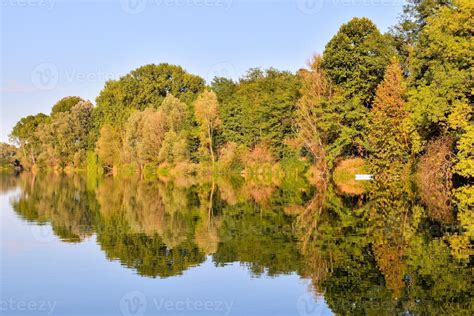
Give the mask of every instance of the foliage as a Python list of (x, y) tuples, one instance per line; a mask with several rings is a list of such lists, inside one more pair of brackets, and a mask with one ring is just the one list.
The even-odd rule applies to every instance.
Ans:
[(426, 151), (420, 158), (418, 165), (416, 176), (416, 181), (420, 192), (420, 196), (423, 202), (427, 207), (427, 212), (431, 218), (447, 223), (452, 222), (454, 216), (451, 203), (452, 195), (452, 163), (453, 157), (452, 153), (453, 143), (453, 139), (448, 137), (443, 137), (429, 142), (427, 146)]
[(377, 89), (373, 105), (369, 117), (370, 124), (368, 129), (370, 150), (369, 167), (376, 177), (383, 179), (389, 177), (388, 171), (399, 173), (408, 161), (411, 153), (410, 130), (409, 112), (406, 107), (405, 97), (406, 89), (400, 66), (398, 60), (394, 59), (387, 68), (383, 80)]
[[(44, 166), (59, 169), (88, 167), (87, 183), (79, 176), (21, 174), (16, 180), (0, 178), (2, 191), (12, 188), (17, 181), (22, 191), (11, 203), (21, 218), (40, 224), (50, 223), (56, 235), (67, 242), (79, 242), (93, 233), (106, 256), (149, 277), (170, 277), (203, 262), (209, 254), (217, 266), (237, 261), (244, 262), (254, 275), (292, 273), (311, 278), (316, 292), (324, 293), (327, 304), (336, 314), (472, 314), (472, 242), (474, 238), (474, 160), (473, 87), (474, 43), (472, 39), (474, 2), (467, 0), (409, 0), (399, 24), (384, 36), (368, 18), (355, 18), (343, 25), (327, 45), (322, 57), (315, 55), (308, 67), (297, 72), (251, 69), (238, 81), (216, 77), (208, 88), (202, 79), (177, 66), (166, 64), (142, 66), (117, 80), (108, 81), (97, 99), (97, 108), (78, 97), (64, 97), (53, 106), (51, 116), (40, 114), (20, 119), (9, 136), (18, 148), (1, 143), (0, 163), (9, 166), (18, 158), (26, 168)], [(365, 167), (376, 177), (364, 190), (353, 190), (351, 196), (340, 196), (340, 185)], [(99, 178), (102, 168), (108, 174), (128, 174), (125, 179)], [(416, 162), (418, 193), (409, 180)], [(327, 174), (334, 169), (334, 181), (339, 188), (337, 193)], [(313, 187), (300, 175), (313, 173)]]
[(215, 139), (217, 131), (216, 131), (221, 125), (221, 121), (219, 117), (218, 101), (215, 93), (211, 91), (205, 91), (194, 101), (195, 116), (198, 123), (200, 131), (199, 135), (200, 139), (201, 151), (209, 155), (213, 165), (215, 162)]
[(103, 123), (108, 123), (116, 127), (122, 126), (130, 114), (132, 108), (141, 111), (149, 107), (157, 109), (166, 97), (171, 94), (186, 104), (190, 104), (195, 98), (204, 88), (204, 80), (197, 76), (187, 73), (182, 67), (164, 63), (158, 65), (152, 64), (146, 65), (134, 70), (133, 71), (117, 80), (108, 81), (96, 100), (97, 104), (97, 114), (96, 119), (99, 128)]
[(15, 167), (18, 162), (17, 157), (17, 149), (15, 146), (5, 143), (0, 143), (0, 169), (9, 168)]
[(366, 18), (354, 18), (347, 23), (342, 25), (337, 33), (327, 44), (325, 48), (321, 65), (332, 82), (339, 86), (348, 99), (356, 99), (361, 106), (369, 107), (374, 96), (376, 87), (383, 78), (384, 70), (394, 52), (387, 37), (382, 35), (372, 21)]
[(450, 4), (452, 0), (407, 0), (403, 8), (403, 12), (399, 19), (399, 23), (390, 29), (390, 35), (392, 36), (395, 46), (402, 61), (404, 71), (408, 73), (408, 61), (409, 55), (413, 47), (418, 41), (420, 32), (426, 24), (428, 18), (434, 15), (441, 6)]
[(269, 143), (274, 154), (278, 157), (282, 157), (286, 151), (285, 140), (293, 135), (293, 113), (296, 108), (296, 103), (299, 96), (299, 81), (297, 76), (288, 72), (271, 69), (264, 71), (257, 69), (250, 69), (245, 77), (241, 78), (236, 86), (230, 81), (221, 81), (213, 83), (218, 100), (223, 100), (219, 109), (222, 124), (223, 136), (226, 142), (234, 142), (251, 148), (261, 141), (265, 141)]
[(48, 122), (41, 125), (37, 132), (38, 137), (42, 144), (42, 152), (38, 159), (52, 167), (59, 167), (63, 168), (66, 166), (82, 167), (86, 160), (86, 154), (88, 146), (88, 133), (91, 127), (93, 106), (90, 102), (81, 101), (66, 112), (57, 112)]
[(219, 170), (224, 173), (239, 172), (244, 168), (243, 156), (246, 152), (246, 148), (238, 145), (233, 142), (229, 142), (224, 145), (220, 150), (219, 161)]
[(300, 92), (301, 96), (297, 104), (297, 109), (295, 123), (298, 133), (297, 137), (302, 142), (302, 146), (311, 154), (311, 157), (319, 167), (319, 172), (325, 172), (328, 167), (331, 168), (334, 160), (342, 151), (339, 144), (341, 139), (347, 138), (343, 130), (341, 134), (341, 121), (343, 114), (337, 110), (338, 100), (338, 95), (333, 85), (321, 67), (321, 57), (317, 55), (313, 57), (308, 70), (301, 70), (299, 74), (302, 83)]
[(467, 178), (474, 178), (474, 158), (473, 154), (474, 142), (474, 125), (470, 125), (472, 126), (467, 127), (465, 132), (460, 137), (457, 144), (457, 151), (458, 149), (457, 158), (457, 163), (454, 168), (455, 172), (460, 175)]
[(41, 143), (36, 133), (39, 126), (43, 123), (48, 121), (49, 117), (44, 114), (40, 113), (36, 115), (31, 115), (23, 118), (14, 126), (10, 135), (10, 140), (14, 143), (20, 147), (20, 151), (21, 159), (23, 165), (28, 166), (32, 166), (36, 164), (38, 155), (41, 153)]
[(55, 114), (63, 112), (68, 112), (77, 104), (82, 101), (84, 101), (83, 99), (77, 96), (67, 96), (58, 101), (55, 105), (53, 105), (51, 112), (51, 116), (55, 115)]
[(113, 167), (113, 166), (119, 163), (120, 149), (121, 144), (118, 132), (111, 125), (105, 124), (100, 131), (100, 135), (97, 142), (96, 152), (101, 162), (105, 168), (109, 169), (109, 172)]
[[(412, 88), (410, 92), (410, 106), (413, 113), (413, 119), (422, 136), (426, 138), (447, 133), (449, 128), (448, 118), (453, 111), (463, 104), (469, 104), (472, 108), (472, 67), (474, 63), (474, 46), (471, 32), (474, 26), (472, 19), (474, 8), (472, 1), (459, 0), (454, 1), (454, 5), (444, 6), (439, 9), (436, 14), (427, 18), (425, 27), (420, 31), (419, 39), (414, 48), (413, 55), (410, 60), (410, 84)], [(458, 127), (455, 123), (453, 127)]]

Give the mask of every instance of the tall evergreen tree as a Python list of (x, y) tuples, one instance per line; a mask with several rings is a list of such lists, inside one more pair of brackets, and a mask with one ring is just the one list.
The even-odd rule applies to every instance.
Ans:
[(387, 68), (383, 80), (377, 89), (372, 109), (369, 118), (370, 123), (368, 133), (368, 138), (370, 146), (370, 155), (369, 164), (376, 177), (383, 179), (392, 175), (392, 174), (399, 175), (402, 170), (409, 159), (411, 147), (410, 142), (410, 129), (409, 114), (406, 107), (406, 86), (404, 81), (400, 64), (397, 59), (393, 59)]

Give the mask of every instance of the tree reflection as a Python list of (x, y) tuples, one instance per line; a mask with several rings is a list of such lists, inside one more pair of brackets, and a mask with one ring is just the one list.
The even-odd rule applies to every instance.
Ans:
[(21, 174), (17, 179), (17, 184), (21, 190), (19, 196), (11, 202), (14, 209), (23, 219), (40, 224), (50, 223), (56, 235), (63, 240), (71, 242), (79, 242), (93, 233), (97, 215), (97, 206), (94, 194), (86, 190), (86, 184), (84, 178), (76, 175), (72, 176), (59, 175), (55, 174), (41, 174), (37, 175)]
[[(304, 258), (302, 275), (312, 278), (315, 292), (323, 294), (330, 308), (337, 314), (399, 314), (403, 313), (416, 314), (472, 314), (472, 262), (456, 260), (452, 256), (449, 244), (444, 240), (450, 229), (444, 226), (436, 236), (430, 233), (430, 213), (421, 206), (410, 181), (392, 181), (375, 182), (370, 189), (367, 203), (360, 205), (359, 201), (345, 198), (334, 194), (330, 185), (327, 189), (323, 209), (318, 202), (312, 208), (314, 215), (301, 214), (303, 219), (310, 218), (309, 222), (304, 220), (299, 223), (304, 228), (300, 236), (300, 248)], [(307, 229), (311, 224), (315, 230), (309, 235)]]
[(452, 237), (461, 233), (453, 223), (445, 224), (433, 220), (431, 211), (425, 209), (410, 181), (400, 178), (373, 184), (364, 196), (339, 196), (330, 183), (322, 182), (311, 185), (301, 179), (283, 179), (269, 182), (253, 179), (212, 177), (179, 181), (147, 181), (135, 178), (103, 178), (91, 180), (79, 175), (31, 174), (24, 173), (17, 177), (2, 175), (0, 185), (3, 191), (20, 188), (18, 195), (11, 202), (15, 211), (25, 220), (39, 224), (50, 224), (58, 237), (67, 242), (78, 242), (95, 234), (96, 240), (109, 260), (114, 260), (146, 277), (170, 277), (203, 263), (209, 255), (217, 267), (237, 261), (247, 266), (253, 276), (296, 273), (312, 280), (314, 292), (324, 296), (329, 306), (335, 314), (472, 314), (472, 260), (463, 256), (453, 257)]

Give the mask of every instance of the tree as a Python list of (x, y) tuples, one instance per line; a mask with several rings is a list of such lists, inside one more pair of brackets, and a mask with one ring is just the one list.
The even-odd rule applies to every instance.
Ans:
[(294, 135), (294, 113), (299, 95), (300, 82), (297, 76), (289, 72), (270, 69), (263, 71), (259, 69), (250, 69), (245, 77), (240, 79), (236, 87), (229, 81), (220, 81), (214, 85), (218, 100), (222, 100), (219, 109), (222, 122), (222, 131), (225, 142), (233, 142), (253, 148), (257, 143), (265, 141), (271, 144), (271, 148), (275, 156), (282, 157), (288, 149), (284, 142)]
[(97, 154), (105, 169), (111, 172), (113, 167), (119, 163), (120, 150), (121, 144), (120, 137), (117, 131), (109, 124), (105, 124), (101, 129), (99, 138), (97, 142), (96, 149)]
[(36, 133), (39, 126), (49, 120), (48, 116), (42, 113), (35, 115), (31, 115), (21, 119), (14, 127), (10, 135), (10, 140), (16, 144), (20, 147), (21, 158), (22, 164), (26, 165), (30, 167), (36, 164), (38, 155), (41, 153), (41, 143)]
[(398, 176), (410, 157), (410, 131), (409, 114), (406, 107), (405, 96), (406, 98), (406, 86), (403, 77), (401, 67), (397, 59), (393, 59), (387, 68), (382, 82), (377, 89), (372, 109), (369, 117), (370, 123), (368, 133), (370, 148), (370, 155), (369, 164), (376, 177), (380, 177), (383, 181), (384, 177), (388, 176), (394, 171)]
[(58, 101), (53, 107), (51, 112), (51, 116), (61, 112), (67, 112), (71, 110), (75, 105), (82, 101), (84, 101), (83, 99), (77, 96), (67, 96)]
[(201, 95), (200, 94), (194, 103), (195, 113), (196, 118), (200, 126), (200, 134), (201, 146), (208, 148), (213, 166), (215, 162), (214, 147), (215, 143), (214, 142), (216, 131), (221, 125), (221, 121), (219, 117), (219, 106), (217, 96), (214, 92), (210, 91), (204, 91)]
[(410, 73), (409, 82), (411, 88), (409, 92), (409, 104), (416, 127), (423, 138), (428, 139), (449, 133), (454, 126), (450, 126), (448, 118), (454, 112), (462, 108), (472, 108), (473, 104), (472, 93), (472, 68), (474, 64), (474, 44), (472, 40), (474, 5), (472, 1), (466, 0), (455, 0), (452, 5), (440, 7), (436, 14), (427, 18), (426, 23), (419, 35), (419, 40), (414, 48), (410, 64)]
[(187, 73), (182, 67), (164, 63), (158, 65), (152, 64), (146, 65), (138, 68), (116, 81), (114, 80), (108, 81), (96, 100), (97, 106), (97, 117), (98, 125), (108, 123), (116, 127), (123, 126), (129, 116), (132, 108), (141, 111), (148, 107), (157, 108), (160, 106), (167, 95), (171, 94), (186, 104), (190, 104), (204, 88), (205, 83), (203, 79), (197, 76)]
[(383, 77), (384, 71), (394, 53), (389, 41), (388, 37), (382, 35), (372, 21), (366, 18), (354, 18), (347, 23), (342, 25), (337, 33), (328, 43), (325, 48), (321, 65), (326, 72), (328, 76), (346, 95), (349, 99), (354, 98), (358, 100), (362, 106), (370, 107), (377, 86)]
[(335, 93), (331, 83), (321, 68), (321, 56), (315, 55), (311, 61), (309, 70), (301, 70), (299, 73), (302, 82), (301, 97), (297, 103), (298, 109), (297, 113), (296, 126), (298, 130), (298, 136), (303, 143), (303, 146), (310, 152), (318, 167), (318, 171), (325, 175), (327, 168), (327, 147), (334, 139), (330, 132), (337, 129), (335, 125), (337, 120), (333, 119), (335, 114), (332, 108), (331, 112), (328, 106)]
[(15, 146), (5, 143), (0, 143), (0, 169), (5, 168), (10, 168), (16, 166), (19, 162), (17, 158), (17, 149)]
[(137, 164), (140, 170), (147, 164), (155, 165), (165, 161), (169, 163), (183, 160), (188, 157), (188, 136), (191, 125), (186, 104), (181, 101), (170, 94), (163, 101), (158, 110), (150, 107), (142, 111), (133, 111), (126, 123), (124, 127), (124, 136), (122, 152), (121, 153), (122, 161), (131, 164)]
[(232, 79), (230, 79), (222, 77), (216, 77), (212, 80), (211, 85), (212, 89), (216, 94), (218, 98), (219, 103), (228, 102), (233, 96), (238, 86)]
[(175, 95), (169, 94), (163, 101), (158, 111), (158, 112), (162, 113), (163, 120), (162, 124), (166, 130), (172, 130), (176, 132), (182, 129), (191, 129), (191, 121), (190, 116), (188, 112), (188, 106), (183, 102), (174, 96)]
[(159, 162), (163, 162), (173, 164), (187, 160), (189, 158), (188, 151), (188, 146), (187, 137), (186, 133), (182, 131), (177, 133), (170, 129), (165, 135), (162, 145), (160, 149), (158, 158)]
[(410, 53), (417, 42), (421, 31), (425, 27), (428, 18), (434, 15), (440, 7), (451, 4), (452, 0), (407, 0), (403, 8), (403, 12), (399, 19), (399, 23), (390, 29), (390, 35), (392, 36), (394, 43), (402, 62), (404, 72), (408, 74), (408, 61)]
[(142, 112), (142, 122), (141, 133), (142, 133), (140, 142), (137, 147), (139, 160), (142, 164), (148, 163), (157, 164), (159, 161), (159, 153), (167, 131), (166, 120), (167, 119), (163, 111), (159, 111), (149, 108)]
[(63, 168), (68, 165), (78, 167), (84, 164), (86, 160), (86, 153), (88, 146), (88, 134), (91, 128), (92, 116), (92, 111), (93, 107), (91, 103), (86, 101), (81, 101), (73, 106), (69, 111), (56, 113), (48, 122), (42, 124), (37, 133), (38, 138), (41, 140), (42, 146), (41, 160), (45, 161), (52, 167), (58, 167)]

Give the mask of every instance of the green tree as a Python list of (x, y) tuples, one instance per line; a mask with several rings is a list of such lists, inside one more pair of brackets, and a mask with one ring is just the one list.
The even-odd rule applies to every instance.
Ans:
[(92, 118), (92, 111), (93, 107), (91, 103), (86, 101), (81, 101), (66, 112), (59, 112), (52, 116), (49, 122), (43, 123), (39, 129), (37, 134), (41, 141), (42, 147), (41, 159), (48, 162), (49, 166), (63, 168), (66, 166), (71, 166), (78, 167), (83, 166), (86, 160), (86, 153), (88, 146), (88, 134), (91, 128)]
[(419, 38), (419, 34), (426, 24), (428, 18), (434, 15), (441, 6), (452, 4), (452, 0), (407, 0), (403, 8), (403, 12), (399, 19), (399, 23), (390, 29), (390, 33), (393, 39), (394, 43), (402, 62), (404, 71), (408, 73), (408, 61), (410, 53), (417, 42)]
[(300, 82), (297, 76), (289, 72), (270, 69), (263, 71), (259, 69), (250, 69), (245, 77), (241, 78), (236, 87), (229, 81), (217, 83), (214, 86), (218, 100), (222, 100), (219, 110), (222, 123), (223, 136), (226, 142), (233, 142), (253, 148), (257, 143), (264, 141), (270, 143), (272, 151), (276, 156), (281, 157), (288, 149), (285, 144), (285, 140), (294, 136), (294, 113), (299, 95)]
[(472, 108), (473, 101), (472, 96), (473, 81), (472, 76), (472, 68), (474, 64), (474, 45), (472, 37), (474, 6), (471, 0), (455, 0), (452, 5), (439, 8), (436, 14), (426, 18), (426, 24), (419, 34), (419, 39), (415, 46), (410, 63), (410, 89), (409, 103), (415, 124), (423, 138), (427, 139), (450, 132), (449, 116), (454, 112), (459, 112), (460, 108)]
[(39, 126), (49, 120), (48, 116), (42, 113), (35, 115), (31, 115), (21, 119), (18, 123), (14, 126), (10, 135), (10, 140), (14, 143), (18, 145), (22, 163), (27, 167), (31, 167), (37, 163), (37, 158), (42, 151), (40, 139), (38, 138), (37, 131)]
[(187, 73), (182, 67), (164, 63), (158, 65), (152, 64), (146, 65), (136, 69), (117, 80), (108, 81), (96, 100), (97, 106), (96, 125), (99, 129), (103, 123), (108, 123), (116, 127), (123, 126), (130, 114), (131, 109), (143, 110), (148, 107), (157, 108), (160, 106), (167, 95), (171, 94), (186, 104), (190, 104), (195, 98), (204, 88), (205, 84), (203, 79), (197, 76)]
[(353, 98), (359, 101), (361, 106), (370, 107), (377, 86), (383, 77), (384, 71), (394, 53), (389, 41), (388, 37), (381, 34), (373, 22), (366, 18), (354, 18), (347, 23), (342, 25), (337, 33), (327, 44), (324, 51), (321, 67), (326, 71), (329, 78), (338, 86), (339, 86), (348, 99)]
[(77, 96), (69, 96), (63, 98), (56, 103), (53, 107), (51, 112), (51, 116), (61, 112), (67, 112), (71, 110), (75, 105), (82, 101), (84, 101), (83, 99)]
[(219, 103), (222, 103), (230, 101), (239, 85), (236, 83), (231, 79), (226, 78), (222, 77), (216, 77), (212, 80), (211, 84), (211, 88), (216, 94), (218, 98)]
[(96, 151), (99, 158), (104, 167), (109, 173), (112, 172), (113, 167), (118, 165), (120, 161), (121, 142), (119, 133), (110, 124), (105, 124), (100, 131), (100, 135), (97, 142), (96, 147)]
[(15, 146), (5, 143), (0, 143), (0, 169), (6, 168), (10, 168), (14, 167), (18, 163), (17, 160), (17, 149)]

